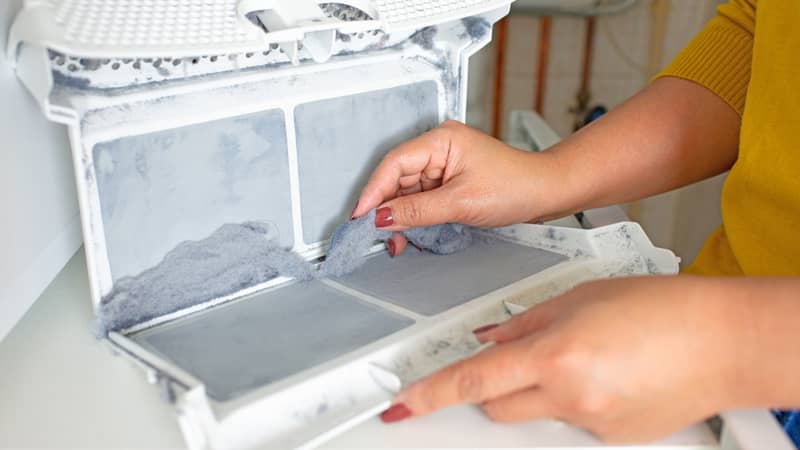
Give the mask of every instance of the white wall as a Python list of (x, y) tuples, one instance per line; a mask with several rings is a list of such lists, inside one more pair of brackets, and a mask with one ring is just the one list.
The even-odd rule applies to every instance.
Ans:
[[(597, 18), (595, 28), (594, 55), (590, 73), (591, 105), (602, 104), (610, 108), (620, 103), (645, 86), (652, 75), (669, 62), (714, 13), (718, 0), (640, 0), (634, 7), (620, 14)], [(640, 221), (655, 244), (673, 249), (687, 262), (691, 261), (708, 233), (720, 223), (719, 194), (724, 177), (718, 177), (700, 184), (629, 205), (628, 211), (633, 219)], [(586, 29), (584, 19), (577, 17), (554, 17), (550, 37), (550, 54), (546, 78), (543, 116), (562, 137), (572, 133), (575, 116), (569, 111), (575, 104), (580, 81), (581, 58)], [(508, 25), (502, 118), (506, 118), (512, 109), (533, 109), (540, 18), (531, 16), (511, 16)], [(485, 131), (490, 130), (496, 48), (495, 42), (472, 62), (468, 123)], [(503, 125), (500, 136), (505, 135)]]
[(79, 247), (81, 242), (80, 225), (70, 154), (65, 129), (47, 121), (41, 111), (19, 82), (4, 55), (8, 30), (14, 15), (21, 7), (22, 0), (0, 0), (0, 133), (2, 145), (0, 149), (0, 233), (0, 326), (0, 341), (3, 338)]

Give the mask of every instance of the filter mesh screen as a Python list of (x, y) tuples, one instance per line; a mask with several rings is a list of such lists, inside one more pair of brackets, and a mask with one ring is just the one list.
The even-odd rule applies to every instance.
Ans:
[(204, 239), (224, 224), (256, 221), (269, 224), (273, 237), (283, 246), (289, 247), (293, 244), (287, 146), (284, 116), (282, 110), (269, 110), (263, 112), (96, 143), (93, 149), (94, 166), (110, 267), (113, 280), (135, 275), (158, 264), (169, 251), (183, 241)]
[(501, 240), (492, 241), (478, 240), (469, 247), (457, 253), (445, 256), (422, 252), (410, 247), (402, 254), (392, 259), (385, 252), (375, 256), (357, 272), (336, 279), (346, 286), (427, 316), (437, 314), (520, 280), (566, 260), (565, 256), (544, 250), (516, 244)]
[(412, 320), (361, 301), (317, 281), (306, 283), (298, 283), (268, 291), (229, 305), (173, 323), (143, 331), (132, 336), (133, 340), (171, 361), (204, 383), (209, 396), (218, 401), (228, 401), (252, 390), (313, 367), (367, 345), (413, 324)]

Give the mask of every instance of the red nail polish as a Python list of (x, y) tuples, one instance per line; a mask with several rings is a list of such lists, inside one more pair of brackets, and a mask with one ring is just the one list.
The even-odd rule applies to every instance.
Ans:
[(394, 222), (391, 209), (388, 207), (383, 207), (376, 210), (375, 225), (377, 228), (381, 228), (391, 226)]
[(392, 406), (382, 413), (380, 417), (384, 423), (390, 423), (400, 421), (408, 418), (413, 414), (403, 403), (399, 403)]
[(477, 335), (488, 331), (498, 327), (500, 325), (498, 324), (490, 324), (478, 328), (473, 330), (472, 332)]
[(359, 202), (358, 204), (358, 201), (352, 210), (350, 216), (350, 220), (354, 220), (355, 218), (355, 211), (357, 210)]
[(386, 241), (386, 245), (388, 250), (388, 252), (391, 257), (395, 257), (396, 255), (396, 246), (395, 242), (391, 239), (390, 239)]

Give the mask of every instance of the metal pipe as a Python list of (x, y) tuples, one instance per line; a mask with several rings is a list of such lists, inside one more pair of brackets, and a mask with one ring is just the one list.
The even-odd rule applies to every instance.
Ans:
[(587, 93), (588, 97), (589, 87), (590, 73), (593, 54), (594, 33), (595, 21), (594, 17), (588, 17), (585, 19), (586, 27), (586, 32), (583, 51), (581, 80), (580, 89), (583, 92)]
[(494, 78), (494, 96), (492, 110), (492, 121), (491, 132), (494, 137), (499, 138), (502, 112), (504, 90), (503, 85), (505, 58), (505, 48), (508, 18), (506, 17), (499, 21), (496, 26), (496, 60)]
[(586, 32), (582, 54), (581, 76), (580, 83), (576, 96), (576, 105), (570, 108), (570, 112), (574, 114), (574, 125), (573, 129), (576, 130), (585, 125), (585, 117), (591, 97), (589, 86), (593, 52), (594, 34), (595, 20), (592, 16), (585, 19), (586, 27)]

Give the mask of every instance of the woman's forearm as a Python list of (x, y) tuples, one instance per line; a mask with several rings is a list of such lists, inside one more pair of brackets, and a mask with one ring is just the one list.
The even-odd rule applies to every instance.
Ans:
[(541, 211), (541, 218), (556, 217), (584, 209), (631, 201), (680, 187), (719, 174), (729, 169), (737, 157), (740, 119), (737, 113), (721, 99), (705, 88), (692, 82), (675, 78), (661, 78), (633, 97), (601, 118), (550, 149), (547, 153), (556, 174), (553, 185), (552, 201), (539, 202), (547, 208)]

